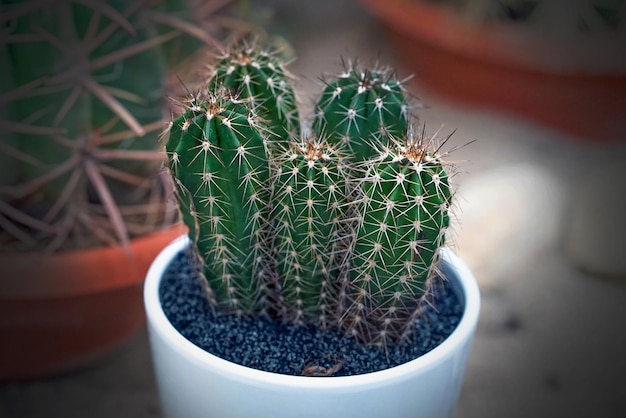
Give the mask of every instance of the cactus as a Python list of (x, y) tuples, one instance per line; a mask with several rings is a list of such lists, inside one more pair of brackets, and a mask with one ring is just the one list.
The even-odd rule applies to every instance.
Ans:
[(288, 141), (291, 133), (299, 131), (298, 113), (295, 94), (290, 82), (291, 76), (285, 68), (285, 64), (280, 58), (278, 54), (259, 49), (254, 45), (241, 44), (230, 49), (213, 67), (209, 90), (214, 90), (221, 85), (235, 90), (241, 98), (249, 98), (257, 109), (258, 115), (265, 120), (272, 134), (269, 139), (284, 143)]
[(345, 315), (345, 323), (350, 332), (360, 339), (385, 346), (391, 341), (399, 341), (407, 336), (420, 306), (420, 301), (428, 294), (429, 280), (437, 271), (438, 250), (444, 243), (446, 229), (449, 223), (448, 211), (452, 195), (447, 174), (438, 154), (428, 146), (424, 133), (416, 134), (411, 129), (404, 138), (391, 137), (389, 146), (384, 147), (378, 156), (363, 164), (364, 177), (352, 179), (361, 195), (355, 204), (358, 215), (350, 274), (350, 282), (346, 291), (351, 304)]
[[(234, 64), (230, 61), (220, 61), (202, 95), (192, 97), (182, 115), (172, 122), (166, 147), (184, 221), (189, 227), (194, 254), (202, 261), (214, 307), (241, 314), (265, 313), (287, 322), (326, 328), (341, 328), (364, 343), (383, 346), (403, 341), (409, 334), (438, 269), (438, 250), (444, 243), (452, 195), (449, 176), (438, 152), (424, 134), (407, 128), (408, 105), (402, 85), (388, 76), (388, 70), (361, 71), (353, 67), (333, 84), (329, 83), (320, 101), (320, 109), (329, 116), (315, 119), (315, 132), (299, 133), (297, 123), (257, 116), (264, 103), (275, 103), (284, 90), (265, 91), (276, 96), (259, 101), (260, 93), (251, 90), (259, 84), (250, 81), (234, 88), (233, 80), (243, 80), (254, 71), (259, 77), (268, 77), (258, 67), (259, 60), (241, 59), (247, 65)], [(359, 107), (359, 118), (369, 116), (359, 124), (336, 117), (339, 110), (350, 106)], [(272, 141), (274, 128), (281, 123), (280, 141)], [(246, 49), (246, 56), (263, 57), (258, 52)], [(232, 97), (236, 90), (242, 94), (241, 98)], [(226, 80), (226, 86), (219, 85), (218, 80)], [(238, 58), (237, 51), (227, 55)]]
[(190, 230), (190, 235), (196, 246), (196, 250), (204, 262), (204, 272), (215, 297), (217, 306), (227, 311), (243, 314), (257, 313), (263, 310), (264, 300), (268, 293), (264, 271), (267, 265), (267, 223), (269, 206), (269, 167), (264, 130), (258, 123), (258, 119), (245, 100), (237, 99), (224, 89), (192, 97), (185, 113), (172, 122), (166, 146), (170, 169), (176, 183), (178, 194), (184, 213), (183, 218)]
[(316, 112), (313, 128), (318, 135), (326, 135), (332, 144), (345, 143), (356, 160), (365, 160), (375, 155), (373, 144), (384, 139), (385, 135), (401, 135), (406, 131), (409, 106), (409, 98), (401, 81), (397, 80), (391, 69), (382, 67), (364, 68), (357, 64), (348, 63), (344, 72), (332, 81), (325, 81), (325, 89), (316, 104)]
[(3, 169), (12, 173), (0, 182), (0, 251), (44, 250), (49, 252), (100, 245), (120, 243), (126, 246), (131, 239), (172, 223), (175, 213), (166, 206), (165, 196), (170, 186), (159, 173), (164, 157), (158, 146), (158, 134), (162, 127), (168, 74), (163, 52), (168, 43), (185, 37), (184, 33), (198, 33), (194, 24), (172, 15), (163, 20), (158, 20), (165, 15), (157, 10), (167, 5), (168, 10), (186, 6), (185, 1), (163, 0), (118, 0), (106, 2), (87, 2), (61, 0), (53, 2), (33, 2), (1, 1), (0, 14), (3, 79), (0, 94), (3, 109), (0, 117), (10, 121), (1, 124), (0, 152)]
[(336, 149), (321, 139), (313, 137), (304, 137), (284, 148), (276, 158), (277, 172), (272, 184), (274, 197), (272, 219), (274, 223), (274, 241), (276, 264), (285, 315), (290, 322), (318, 324), (321, 328), (327, 328), (336, 314), (336, 302), (342, 249), (340, 237), (345, 207), (345, 174), (341, 166), (342, 158)]

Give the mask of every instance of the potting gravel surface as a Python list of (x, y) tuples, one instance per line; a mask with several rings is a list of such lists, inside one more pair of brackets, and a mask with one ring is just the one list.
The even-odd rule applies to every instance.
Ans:
[(432, 304), (426, 307), (423, 316), (415, 324), (417, 330), (410, 339), (400, 345), (388, 347), (386, 351), (376, 347), (367, 348), (359, 344), (353, 339), (336, 330), (319, 331), (314, 328), (285, 324), (267, 319), (243, 317), (214, 313), (206, 298), (206, 284), (186, 252), (182, 251), (170, 263), (161, 282), (160, 297), (165, 314), (177, 330), (194, 344), (219, 357), (238, 364), (265, 371), (300, 376), (305, 368), (312, 366), (328, 370), (337, 365), (344, 363), (332, 376), (342, 376), (368, 373), (392, 367), (410, 361), (431, 350), (447, 338), (459, 323), (463, 309), (447, 280), (436, 290)]

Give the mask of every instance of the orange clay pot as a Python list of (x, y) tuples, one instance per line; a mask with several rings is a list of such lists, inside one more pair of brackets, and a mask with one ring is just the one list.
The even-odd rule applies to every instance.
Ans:
[(143, 326), (145, 321), (142, 296), (142, 286), (148, 267), (156, 256), (166, 245), (185, 231), (181, 224), (132, 241), (129, 254), (120, 247), (106, 247), (49, 254), (29, 253), (0, 254), (0, 381), (41, 378), (73, 370), (102, 357), (125, 342)]
[(557, 40), (523, 25), (499, 24), (473, 24), (461, 19), (445, 8), (415, 0), (360, 0), (389, 29), (389, 38), (399, 56), (416, 74), (416, 80), (426, 89), (459, 102), (512, 113), (583, 139), (600, 140), (626, 140), (626, 57), (624, 40), (607, 38), (607, 42), (587, 38), (573, 42), (567, 39)]

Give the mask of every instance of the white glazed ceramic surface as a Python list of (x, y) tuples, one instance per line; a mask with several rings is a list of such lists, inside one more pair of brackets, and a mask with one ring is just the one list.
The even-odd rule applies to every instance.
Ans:
[(257, 370), (231, 363), (208, 353), (190, 342), (171, 325), (160, 306), (158, 291), (162, 274), (174, 256), (189, 243), (187, 237), (181, 237), (165, 248), (155, 260), (147, 275), (144, 291), (149, 333), (155, 371), (164, 416), (170, 418), (214, 417), (219, 418), (297, 418), (301, 417), (354, 418), (448, 418), (452, 416), (460, 390), (479, 313), (480, 298), (478, 286), (470, 270), (452, 251), (445, 249), (443, 255), (448, 264), (447, 277), (457, 284), (458, 293), (465, 303), (465, 312), (457, 328), (443, 343), (428, 353), (410, 362), (385, 370), (362, 375), (339, 377), (308, 377), (281, 375)]

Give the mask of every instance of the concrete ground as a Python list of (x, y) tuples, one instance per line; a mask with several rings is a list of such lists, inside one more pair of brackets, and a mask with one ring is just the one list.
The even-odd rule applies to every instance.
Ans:
[[(425, 92), (416, 84), (410, 86), (429, 107), (418, 112), (431, 132), (443, 125), (443, 135), (457, 129), (449, 144), (450, 148), (477, 138), (476, 142), (452, 154), (462, 165), (456, 180), (459, 187), (457, 225), (453, 236), (456, 248), (477, 275), (483, 298), (481, 317), (455, 418), (528, 417), (611, 418), (626, 417), (626, 337), (620, 321), (626, 319), (626, 238), (623, 175), (626, 148), (621, 142), (597, 144), (561, 134), (510, 116), (453, 104)], [(87, 368), (66, 375), (38, 381), (0, 386), (0, 418), (24, 418), (47, 417), (135, 418), (160, 417), (160, 411), (145, 330), (114, 354)], [(291, 40), (298, 57), (291, 68), (301, 79), (301, 92), (313, 91), (319, 73), (339, 71), (339, 56), (358, 57), (365, 62), (377, 58), (398, 68), (400, 76), (409, 75), (388, 45), (381, 30), (355, 1), (292, 2), (276, 0), (257, 3), (275, 6), (275, 28)]]

